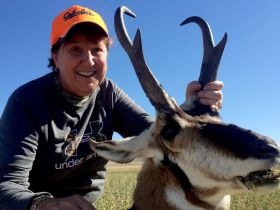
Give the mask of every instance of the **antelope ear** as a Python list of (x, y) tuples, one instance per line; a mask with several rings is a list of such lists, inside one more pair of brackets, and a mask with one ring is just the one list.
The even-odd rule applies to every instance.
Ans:
[(100, 156), (106, 159), (121, 163), (126, 163), (130, 162), (139, 157), (148, 157), (146, 156), (152, 153), (149, 152), (148, 145), (148, 139), (150, 138), (145, 138), (145, 132), (144, 132), (138, 136), (126, 138), (121, 140), (115, 141), (96, 142), (92, 140), (89, 140), (89, 144), (90, 148)]
[(134, 157), (132, 152), (121, 149), (121, 146), (122, 142), (109, 141), (103, 142), (96, 142), (92, 140), (89, 140), (89, 142), (90, 148), (100, 156), (108, 160), (111, 160), (120, 163), (126, 163), (130, 162), (136, 158), (137, 157)]

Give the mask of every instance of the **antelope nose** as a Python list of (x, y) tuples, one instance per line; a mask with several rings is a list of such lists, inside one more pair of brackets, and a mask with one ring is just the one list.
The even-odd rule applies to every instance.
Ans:
[(261, 155), (265, 158), (279, 158), (280, 156), (280, 148), (274, 145), (270, 144), (269, 144), (267, 145), (266, 145), (260, 148), (259, 153), (260, 151), (260, 155)]

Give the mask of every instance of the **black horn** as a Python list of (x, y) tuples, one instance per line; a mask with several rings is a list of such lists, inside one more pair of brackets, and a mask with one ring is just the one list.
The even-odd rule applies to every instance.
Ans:
[(213, 81), (216, 80), (218, 71), (219, 64), (222, 56), (227, 39), (227, 33), (224, 34), (224, 36), (218, 45), (215, 46), (213, 36), (210, 27), (205, 20), (204, 20), (200, 17), (196, 16), (192, 16), (183, 21), (180, 25), (184, 25), (190, 23), (197, 23), (201, 29), (203, 38), (203, 50), (204, 48), (203, 58), (199, 79), (199, 83), (203, 86), (208, 83)]
[(133, 43), (130, 39), (125, 26), (124, 21), (123, 14), (126, 14), (132, 17), (136, 17), (137, 16), (126, 7), (122, 6), (117, 9), (115, 15), (114, 21), (115, 25), (115, 31), (117, 36), (120, 43), (127, 53), (132, 63), (138, 78), (143, 89), (153, 106), (159, 111), (169, 112), (174, 110), (173, 104), (168, 95), (163, 89), (161, 85), (151, 72), (145, 61), (142, 48), (141, 34), (140, 29), (138, 29), (135, 37)]
[[(196, 16), (192, 16), (183, 21), (180, 25), (182, 26), (189, 23), (194, 23), (198, 24), (202, 32), (203, 42), (203, 59), (201, 67), (200, 75), (198, 81), (202, 85), (202, 89), (207, 83), (214, 81), (217, 77), (219, 64), (222, 56), (227, 39), (227, 32), (217, 46), (215, 46), (213, 36), (210, 27), (207, 22), (200, 17)], [(212, 116), (219, 116), (218, 111), (214, 111), (208, 106), (200, 104), (198, 100), (193, 101), (195, 108), (188, 113), (194, 116), (202, 115), (207, 113)]]

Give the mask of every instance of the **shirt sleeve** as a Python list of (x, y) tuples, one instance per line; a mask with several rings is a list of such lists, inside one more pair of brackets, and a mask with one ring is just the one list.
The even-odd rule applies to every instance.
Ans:
[(122, 135), (124, 137), (139, 135), (141, 132), (150, 127), (151, 124), (153, 123), (154, 119), (148, 114), (138, 105), (120, 88), (118, 87), (117, 86), (115, 90), (116, 98), (114, 110), (114, 123), (115, 131)]
[(11, 210), (22, 209), (26, 209), (27, 205), (31, 198), (37, 195), (28, 189), (29, 185), (29, 173), (32, 167), (36, 152), (38, 139), (38, 134), (35, 130), (32, 120), (32, 113), (20, 98), (20, 93), (19, 95), (16, 90), (10, 97), (0, 120), (0, 209), (7, 209)]

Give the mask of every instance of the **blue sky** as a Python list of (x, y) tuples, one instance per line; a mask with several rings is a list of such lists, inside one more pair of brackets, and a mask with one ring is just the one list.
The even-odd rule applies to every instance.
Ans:
[(0, 114), (2, 113), (9, 96), (17, 87), (50, 71), (47, 67), (47, 60), (50, 55), (50, 49), (49, 38), (52, 19), (61, 11), (75, 4), (89, 7), (101, 14), (107, 24), (114, 43), (110, 51), (108, 62), (109, 67), (107, 76), (112, 79), (148, 112), (154, 115), (154, 110), (139, 85), (129, 59), (120, 46), (114, 32), (113, 18), (116, 8), (122, 5), (126, 5), (137, 15), (137, 19), (125, 18), (130, 35), (134, 36), (136, 30), (139, 26), (142, 32), (144, 53), (148, 64), (167, 92), (180, 103), (184, 101), (184, 93), (187, 83), (198, 78), (202, 57), (202, 39), (200, 30), (196, 24), (190, 24), (180, 28), (179, 24), (186, 18), (195, 15), (203, 18), (210, 24), (216, 44), (218, 43), (226, 31), (228, 35), (228, 41), (220, 65), (218, 79), (225, 83), (223, 108), (221, 114), (225, 122), (233, 123), (271, 137), (280, 142), (280, 130), (279, 126), (280, 110), (279, 86), (280, 82), (280, 61), (279, 57), (280, 41), (280, 25), (279, 0), (242, 0), (228, 1), (214, 0), (210, 1), (200, 0), (162, 0), (158, 1), (144, 0), (116, 0), (112, 1), (98, 0), (61, 0), (57, 1), (51, 0), (1, 0), (0, 22), (1, 30), (0, 36), (1, 44), (0, 58), (1, 62), (0, 93)]

